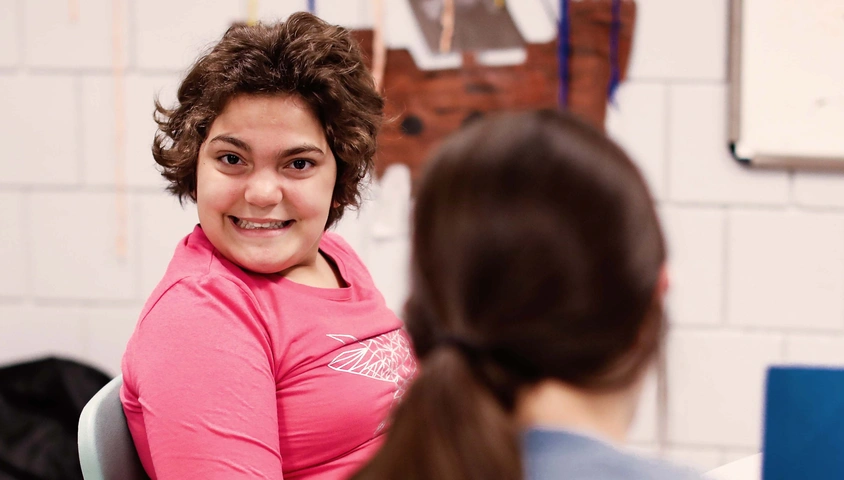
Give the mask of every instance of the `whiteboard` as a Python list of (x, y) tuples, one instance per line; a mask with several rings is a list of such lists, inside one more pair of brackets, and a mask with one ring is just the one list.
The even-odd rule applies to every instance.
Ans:
[(754, 165), (769, 166), (844, 168), (844, 0), (733, 0), (731, 7), (730, 72), (730, 143), (734, 156), (741, 161)]

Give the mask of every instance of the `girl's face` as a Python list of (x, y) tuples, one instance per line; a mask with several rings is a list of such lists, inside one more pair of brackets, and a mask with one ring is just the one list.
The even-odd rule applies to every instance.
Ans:
[(304, 102), (297, 97), (282, 95), (244, 95), (234, 96), (212, 124), (198, 154), (196, 200), (200, 224), (212, 244), (228, 259), (244, 269), (262, 274), (277, 273), (283, 274), (315, 272), (319, 245), (331, 206), (337, 171), (336, 163), (321, 124)]

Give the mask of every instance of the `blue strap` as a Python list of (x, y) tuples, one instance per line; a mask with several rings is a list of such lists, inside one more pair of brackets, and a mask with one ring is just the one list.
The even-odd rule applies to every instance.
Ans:
[(621, 4), (621, 0), (613, 0), (612, 5), (612, 16), (610, 38), (610, 76), (607, 93), (608, 100), (613, 104), (615, 94), (620, 82), (620, 70), (618, 50), (619, 50), (619, 40), (621, 25), (620, 10)]
[(560, 0), (560, 13), (558, 23), (558, 57), (559, 87), (558, 99), (559, 105), (563, 108), (567, 106), (568, 102), (569, 72), (569, 61), (570, 35), (569, 0)]
[(307, 0), (307, 9), (309, 13), (315, 14), (315, 0)]

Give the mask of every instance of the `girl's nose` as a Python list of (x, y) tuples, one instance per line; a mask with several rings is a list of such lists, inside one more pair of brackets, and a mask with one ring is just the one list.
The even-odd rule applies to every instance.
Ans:
[(255, 172), (248, 181), (245, 193), (245, 200), (249, 203), (258, 207), (266, 207), (275, 205), (281, 202), (283, 195), (283, 188), (281, 180), (275, 172), (267, 171)]

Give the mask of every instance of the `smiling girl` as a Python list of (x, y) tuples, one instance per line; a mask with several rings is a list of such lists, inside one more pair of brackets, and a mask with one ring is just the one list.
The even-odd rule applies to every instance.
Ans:
[(165, 275), (146, 303), (123, 359), (124, 384), (121, 395), (127, 420), (145, 470), (154, 479), (307, 478), (344, 479), (373, 455), (381, 441), (388, 412), (398, 402), (416, 368), (398, 318), (389, 310), (360, 259), (338, 235), (325, 231), (360, 201), (359, 184), (371, 169), (383, 103), (348, 31), (301, 12), (274, 26), (235, 26), (193, 66), (179, 88), (177, 105), (172, 110), (156, 104), (159, 129), (152, 151), (174, 195), (197, 203), (199, 225), (179, 243)]

